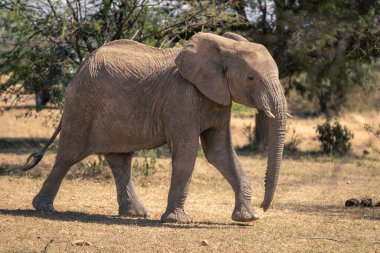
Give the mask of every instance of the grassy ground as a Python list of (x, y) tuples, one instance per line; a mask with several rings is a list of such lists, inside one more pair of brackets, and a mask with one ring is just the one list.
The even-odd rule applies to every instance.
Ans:
[[(8, 172), (23, 162), (33, 147), (6, 147), (0, 150), (0, 195), (0, 252), (190, 252), (380, 252), (380, 208), (344, 208), (345, 200), (354, 197), (358, 198), (371, 197), (375, 202), (380, 201), (380, 171), (379, 142), (364, 132), (361, 121), (376, 119), (375, 113), (364, 116), (348, 114), (341, 118), (355, 132), (354, 151), (349, 157), (339, 158), (310, 155), (306, 152), (318, 148), (313, 127), (323, 119), (293, 120), (290, 125), (301, 137), (300, 152), (285, 157), (274, 202), (270, 210), (264, 214), (258, 207), (263, 197), (263, 181), (266, 163), (265, 157), (249, 154), (241, 154), (240, 159), (251, 179), (253, 192), (253, 205), (261, 215), (261, 219), (253, 223), (245, 224), (234, 223), (230, 218), (234, 202), (233, 193), (228, 184), (212, 166), (208, 164), (202, 154), (198, 157), (190, 188), (190, 192), (185, 208), (195, 222), (188, 225), (160, 224), (159, 219), (165, 208), (170, 176), (170, 161), (167, 157), (158, 159), (157, 172), (142, 184), (138, 182), (138, 191), (153, 215), (148, 219), (130, 219), (117, 217), (116, 192), (112, 177), (103, 177), (99, 179), (90, 179), (75, 175), (75, 169), (63, 183), (54, 205), (58, 212), (52, 213), (37, 212), (32, 209), (31, 200), (38, 191), (54, 160), (54, 149), (46, 155), (39, 168), (25, 175)], [(16, 120), (14, 116), (26, 113), (22, 111), (5, 112), (0, 118), (0, 139), (18, 140), (22, 143), (35, 138), (48, 138), (53, 128), (41, 126), (41, 119)], [(232, 125), (235, 143), (243, 146), (247, 140), (242, 133), (244, 126), (254, 122), (249, 118), (234, 118)], [(72, 245), (77, 240), (83, 240), (91, 245)], [(368, 156), (361, 156), (364, 149), (371, 151)], [(109, 169), (105, 168), (104, 175), (110, 175)]]
[[(49, 241), (54, 240), (48, 246), (48, 252), (78, 251), (129, 252), (199, 252), (203, 251), (228, 252), (380, 252), (380, 208), (344, 208), (345, 200), (352, 197), (370, 197), (380, 201), (380, 169), (378, 161), (345, 159), (318, 158), (297, 160), (285, 159), (280, 180), (272, 208), (266, 214), (259, 210), (262, 217), (259, 221), (247, 225), (231, 222), (230, 217), (234, 203), (233, 194), (226, 182), (215, 170), (199, 157), (191, 185), (190, 194), (186, 204), (186, 210), (195, 222), (189, 225), (162, 225), (159, 219), (165, 208), (169, 182), (169, 160), (160, 160), (163, 168), (153, 176), (148, 187), (137, 187), (142, 198), (151, 211), (152, 217), (146, 220), (118, 218), (115, 188), (112, 180), (65, 180), (58, 195), (55, 205), (58, 212), (53, 214), (34, 211), (31, 206), (31, 199), (41, 186), (43, 178), (4, 176), (0, 178), (0, 251), (42, 251)], [(259, 157), (240, 157), (252, 180), (253, 196), (253, 206), (258, 207), (263, 195), (263, 175), (265, 168), (265, 160)], [(76, 240), (84, 240), (92, 246), (76, 246), (71, 243)], [(206, 241), (208, 245), (203, 247), (202, 241)]]

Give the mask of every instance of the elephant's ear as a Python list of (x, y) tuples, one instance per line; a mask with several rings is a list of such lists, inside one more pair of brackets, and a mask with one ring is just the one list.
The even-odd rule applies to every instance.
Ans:
[(210, 99), (219, 104), (226, 105), (231, 104), (231, 98), (225, 75), (221, 52), (222, 44), (225, 44), (225, 38), (216, 35), (204, 33), (197, 33), (187, 42), (175, 60), (175, 63), (181, 75), (186, 79), (196, 86), (199, 91)]
[(222, 35), (225, 37), (236, 41), (243, 42), (248, 42), (248, 40), (244, 37), (238, 34), (230, 32), (227, 32)]

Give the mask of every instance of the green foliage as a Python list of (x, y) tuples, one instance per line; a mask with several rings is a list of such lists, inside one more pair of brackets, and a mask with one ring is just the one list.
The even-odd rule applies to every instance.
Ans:
[(321, 144), (322, 152), (326, 154), (342, 155), (347, 153), (351, 149), (351, 145), (350, 141), (354, 136), (352, 132), (348, 130), (346, 126), (342, 126), (336, 119), (333, 125), (327, 121), (321, 125), (317, 125), (316, 131), (318, 135), (317, 137)]
[[(103, 176), (105, 169), (105, 165), (104, 158), (100, 155), (98, 155), (96, 160), (91, 160), (81, 161), (71, 173), (72, 173), (72, 177), (83, 177), (89, 177), (93, 178), (101, 176)], [(107, 175), (106, 178), (110, 177), (110, 175)]]
[[(323, 1), (305, 6), (304, 13), (299, 16), (308, 26), (294, 28), (293, 34), (288, 40), (288, 46), (286, 52), (286, 59), (293, 65), (298, 65), (298, 70), (292, 78), (302, 86), (303, 95), (307, 98), (317, 97), (320, 105), (320, 111), (328, 116), (330, 110), (337, 111), (345, 101), (347, 92), (352, 86), (368, 86), (374, 77), (373, 64), (375, 59), (380, 56), (380, 41), (377, 28), (380, 24), (378, 18), (379, 12), (379, 2), (374, 1), (370, 4), (365, 4), (365, 1)], [(301, 75), (306, 72), (307, 76)]]
[(139, 162), (139, 160), (138, 159), (134, 159), (132, 166), (132, 174), (133, 178), (139, 182), (143, 186), (147, 184), (149, 179), (152, 175), (156, 173), (157, 165), (157, 158), (156, 151), (154, 150), (145, 150), (140, 152), (140, 153), (143, 157), (143, 162)]
[[(304, 98), (310, 100), (317, 97), (320, 106), (319, 111), (328, 115), (331, 110), (338, 111), (346, 100), (346, 95), (351, 87), (358, 86), (369, 89), (374, 78), (374, 61), (380, 57), (380, 18), (380, 1), (356, 0), (349, 1), (345, 0), (312, 1), (266, 1), (252, 0), (246, 2), (257, 11), (258, 22), (252, 25), (257, 28), (245, 33), (255, 41), (265, 44), (270, 50), (279, 66), (281, 78), (286, 78), (285, 87), (287, 92), (291, 89), (297, 90)], [(273, 2), (273, 6), (269, 7), (269, 2)]]
[(233, 102), (232, 105), (232, 112), (234, 116), (243, 118), (244, 117), (251, 117), (257, 110), (258, 109), (248, 107), (244, 105)]
[[(374, 77), (373, 63), (380, 57), (380, 1), (357, 0), (299, 1), (260, 0), (206, 1), (90, 0), (43, 0), (39, 1), (17, 0), (0, 0), (0, 73), (11, 77), (0, 85), (0, 94), (6, 91), (16, 94), (33, 93), (46, 98), (37, 100), (42, 106), (48, 101), (63, 106), (63, 88), (68, 84), (79, 65), (88, 54), (109, 41), (126, 38), (158, 47), (173, 47), (181, 45), (195, 33), (201, 31), (209, 31), (220, 34), (226, 31), (241, 33), (252, 41), (264, 44), (271, 52), (279, 66), (281, 77), (285, 79), (286, 91), (294, 89), (306, 99), (318, 98), (320, 111), (328, 116), (330, 110), (338, 111), (346, 99), (347, 92), (353, 87), (362, 87), (368, 90)], [(233, 109), (239, 116), (244, 109), (234, 105)]]
[(0, 0), (0, 21), (2, 25), (0, 31), (0, 75), (8, 75), (9, 79), (0, 84), (0, 94), (6, 91), (16, 94), (33, 93), (37, 95), (37, 104), (42, 107), (49, 101), (62, 107), (64, 88), (71, 80), (81, 62), (92, 52), (109, 41), (120, 39), (130, 39), (157, 47), (173, 47), (191, 37), (195, 32), (211, 30), (221, 32), (228, 28), (228, 24), (239, 23), (239, 17), (229, 12), (227, 4), (211, 1), (190, 1), (106, 0), (54, 0), (31, 1), (27, 0)]
[(85, 168), (91, 176), (94, 176), (100, 174), (104, 166), (103, 163), (95, 161), (91, 161), (93, 162), (88, 162), (85, 167)]

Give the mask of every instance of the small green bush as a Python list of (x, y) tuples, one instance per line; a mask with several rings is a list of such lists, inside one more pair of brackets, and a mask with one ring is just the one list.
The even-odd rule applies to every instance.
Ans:
[(70, 171), (70, 176), (68, 177), (75, 178), (81, 177), (96, 178), (108, 178), (112, 177), (105, 172), (106, 165), (105, 161), (102, 155), (97, 155), (97, 159), (91, 158), (90, 159), (86, 159), (80, 162)]
[(133, 178), (139, 182), (142, 186), (148, 185), (149, 183), (149, 179), (152, 175), (156, 173), (157, 163), (157, 158), (156, 151), (154, 150), (145, 150), (138, 152), (143, 156), (143, 160), (142, 164), (138, 159), (134, 159), (132, 166), (132, 172)]
[(234, 101), (232, 104), (232, 114), (236, 117), (241, 118), (252, 117), (252, 116), (256, 111), (256, 109), (254, 108), (250, 108), (250, 107), (235, 103)]
[(318, 138), (321, 144), (322, 152), (326, 154), (343, 155), (347, 153), (351, 149), (351, 145), (350, 141), (354, 136), (352, 132), (348, 130), (346, 126), (342, 126), (336, 119), (333, 124), (328, 121), (321, 125), (317, 125), (316, 131), (318, 135)]

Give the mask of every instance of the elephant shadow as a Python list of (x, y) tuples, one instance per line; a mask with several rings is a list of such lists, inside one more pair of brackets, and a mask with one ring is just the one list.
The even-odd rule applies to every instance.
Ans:
[(227, 223), (203, 221), (195, 222), (188, 224), (161, 223), (161, 221), (157, 219), (150, 219), (128, 218), (118, 216), (101, 214), (92, 214), (74, 211), (52, 212), (46, 212), (27, 209), (0, 209), (0, 215), (27, 217), (34, 217), (42, 219), (46, 219), (56, 221), (70, 221), (88, 223), (93, 223), (109, 225), (130, 225), (142, 227), (162, 227), (184, 229), (207, 229), (240, 228), (244, 228), (252, 226), (252, 224), (235, 222)]

